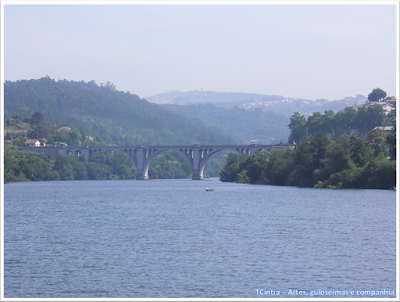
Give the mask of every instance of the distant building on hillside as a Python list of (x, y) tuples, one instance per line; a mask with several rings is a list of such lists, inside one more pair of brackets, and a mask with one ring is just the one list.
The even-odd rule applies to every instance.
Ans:
[(60, 128), (56, 131), (62, 131), (60, 130), (66, 131), (70, 131), (71, 129), (72, 128), (68, 127), (65, 126)]
[(92, 140), (94, 140), (93, 137), (89, 136), (86, 136), (86, 140), (94, 141)]
[(24, 144), (28, 147), (40, 147), (41, 145), (40, 146), (40, 141), (37, 139), (27, 139)]
[(394, 110), (393, 106), (388, 102), (369, 102), (365, 104), (364, 103), (363, 107), (367, 107), (378, 104), (379, 105), (381, 105), (383, 110), (384, 110), (385, 115), (386, 115), (390, 114), (392, 110)]
[(247, 142), (250, 144), (259, 144), (257, 143), (261, 140), (257, 139), (254, 139)]
[(397, 105), (396, 97), (391, 96), (393, 97), (388, 97), (384, 100), (385, 102), (390, 104), (391, 105), (392, 105), (393, 110), (396, 110), (396, 106), (397, 108), (396, 103)]
[(58, 142), (54, 142), (53, 145), (55, 147), (65, 147), (68, 145), (66, 143)]
[(373, 129), (381, 129), (385, 134), (386, 135), (390, 134), (393, 129), (393, 126), (378, 126)]
[(363, 107), (367, 107), (378, 104), (379, 105), (381, 105), (383, 110), (384, 110), (385, 115), (389, 115), (393, 110), (396, 110), (396, 98), (394, 97), (389, 97), (384, 100), (385, 101), (379, 102), (366, 102), (366, 103), (362, 105), (358, 105), (356, 104), (345, 107), (345, 110), (347, 110), (351, 108), (356, 109), (354, 110), (359, 111), (359, 109)]

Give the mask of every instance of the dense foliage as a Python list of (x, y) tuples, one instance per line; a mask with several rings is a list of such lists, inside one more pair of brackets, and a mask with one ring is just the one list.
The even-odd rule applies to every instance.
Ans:
[[(27, 138), (39, 139), (42, 144), (65, 143), (69, 145), (158, 145), (197, 144), (232, 144), (237, 143), (234, 139), (218, 130), (206, 127), (203, 122), (172, 112), (127, 92), (117, 91), (114, 85), (110, 83), (99, 86), (93, 81), (87, 83), (62, 80), (54, 81), (47, 76), (38, 80), (20, 81), (14, 82), (6, 81), (4, 88), (5, 94), (4, 106), (5, 128), (5, 141), (14, 145), (23, 146)], [(191, 177), (191, 169), (186, 159), (178, 153), (167, 153), (161, 155), (151, 164), (149, 172), (151, 178), (164, 178)], [(205, 174), (211, 176), (217, 176), (224, 163), (224, 158), (216, 156), (206, 166)], [(88, 164), (87, 168), (89, 179), (103, 179), (112, 175), (108, 173), (100, 173), (100, 168), (94, 164)], [(7, 178), (7, 181), (57, 179), (57, 177), (43, 177), (35, 179), (16, 172), (19, 176)], [(69, 131), (57, 130), (65, 126), (70, 127)], [(85, 136), (92, 136), (94, 140), (88, 140)]]
[[(23, 152), (19, 151), (17, 157), (5, 156), (5, 161), (8, 165), (22, 163), (24, 167), (28, 168), (33, 171), (37, 170), (39, 177), (14, 168), (5, 169), (9, 174), (5, 181), (42, 180), (62, 180), (105, 179), (133, 179), (135, 173), (132, 173), (132, 161), (125, 160), (121, 161), (116, 167), (115, 158), (119, 158), (119, 154), (114, 154), (114, 159), (109, 158), (105, 159), (103, 155), (97, 154), (89, 161), (94, 162), (83, 165), (84, 159), (77, 160), (72, 158), (66, 159), (62, 157), (58, 158), (50, 171), (44, 170), (37, 165), (44, 160), (50, 163), (47, 158), (42, 154)], [(35, 112), (31, 118), (26, 118), (23, 122), (19, 120), (21, 116), (15, 116), (5, 121), (5, 127), (7, 134), (8, 143), (12, 143), (17, 146), (24, 146), (26, 137), (22, 136), (10, 135), (12, 133), (26, 136), (27, 132), (30, 137), (36, 137), (40, 138), (41, 143), (53, 144), (55, 142), (61, 142), (70, 145), (104, 145), (104, 142), (97, 142), (83, 139), (83, 136), (78, 129), (73, 127), (69, 130), (56, 130), (54, 126), (48, 127), (40, 112)], [(191, 177), (192, 171), (190, 164), (184, 156), (180, 152), (166, 151), (155, 158), (150, 165), (149, 172), (150, 178), (187, 178)], [(212, 158), (206, 166), (205, 175), (210, 176), (217, 176), (224, 165), (225, 159), (222, 154)], [(23, 132), (11, 132), (13, 128), (17, 129), (22, 128), (27, 130)], [(30, 160), (20, 162), (19, 156)], [(40, 125), (41, 133), (35, 136), (39, 127), (36, 125)], [(112, 172), (103, 164), (112, 168)], [(34, 163), (36, 159), (39, 163)]]
[(132, 160), (126, 155), (120, 152), (112, 152), (106, 153), (98, 152), (94, 154), (88, 163), (85, 163), (83, 158), (71, 156), (58, 156), (56, 160), (51, 160), (43, 153), (24, 152), (15, 146), (7, 146), (4, 151), (4, 178), (5, 182), (21, 181), (66, 180), (89, 180), (126, 179), (132, 179), (136, 177), (136, 169)]
[[(165, 109), (158, 105), (150, 103), (129, 92), (117, 91), (111, 83), (99, 86), (93, 81), (87, 83), (83, 81), (78, 82), (63, 80), (55, 81), (47, 76), (38, 80), (6, 81), (4, 88), (4, 114), (5, 120), (18, 114), (23, 119), (30, 117), (36, 112), (40, 112), (48, 124), (57, 128), (73, 125), (83, 135), (89, 135), (100, 141), (110, 144), (121, 145), (151, 145), (162, 144), (166, 145), (181, 144), (224, 144), (235, 143), (231, 137), (212, 130), (199, 121), (193, 122), (191, 119)], [(41, 127), (37, 127), (33, 138), (46, 134)], [(37, 120), (39, 126), (41, 121)]]
[[(296, 148), (281, 149), (271, 152), (260, 152), (251, 156), (230, 154), (226, 164), (220, 174), (220, 180), (257, 184), (283, 185), (305, 187), (326, 188), (355, 188), (390, 189), (396, 185), (396, 163), (394, 155), (396, 142), (388, 140), (382, 130), (376, 129), (369, 133), (367, 140), (356, 132), (350, 135), (344, 134), (331, 141), (323, 131), (302, 139)], [(395, 130), (391, 135), (395, 136)]]
[(379, 88), (375, 88), (368, 96), (368, 101), (371, 102), (377, 102), (385, 98), (387, 95), (385, 91)]
[[(70, 145), (96, 145), (117, 144), (123, 145), (148, 144), (231, 144), (251, 139), (260, 139), (259, 143), (272, 143), (272, 138), (286, 135), (279, 130), (284, 120), (281, 116), (268, 112), (235, 108), (229, 110), (212, 105), (172, 106), (164, 107), (150, 103), (131, 94), (117, 91), (111, 83), (99, 86), (94, 83), (58, 81), (46, 77), (39, 80), (5, 82), (5, 141), (17, 146), (24, 146), (26, 138), (38, 138), (42, 144), (63, 143)], [(323, 114), (317, 112), (306, 118), (297, 112), (292, 115), (289, 126), (290, 135), (289, 142), (295, 141), (294, 147), (273, 152), (259, 152), (251, 156), (232, 154), (221, 152), (212, 157), (206, 166), (205, 175), (215, 176), (219, 173), (222, 181), (315, 187), (390, 188), (395, 185), (396, 159), (396, 128), (387, 136), (375, 126), (395, 125), (394, 114), (386, 117), (380, 104), (358, 109), (350, 109), (335, 114), (331, 109)], [(44, 154), (24, 152), (12, 145), (4, 149), (4, 182), (19, 181), (109, 179), (133, 179), (136, 175), (136, 168), (131, 158), (121, 152), (95, 153), (87, 164), (83, 158), (59, 156), (56, 160), (49, 160)], [(168, 151), (161, 154), (154, 159), (149, 169), (149, 178), (190, 178), (192, 173), (190, 165), (186, 158), (178, 152)], [(374, 90), (376, 99), (383, 98), (382, 92)], [(94, 142), (85, 138), (89, 135), (95, 137)], [(69, 126), (70, 130), (58, 130), (63, 126)], [(215, 129), (205, 127), (203, 122)]]
[(319, 112), (314, 113), (306, 119), (305, 117), (298, 112), (295, 112), (290, 119), (290, 123), (288, 126), (291, 132), (288, 141), (291, 145), (294, 142), (299, 142), (301, 138), (323, 131), (327, 135), (330, 140), (336, 138), (344, 134), (349, 134), (352, 132), (357, 131), (363, 135), (366, 136), (368, 132), (377, 126), (390, 126), (395, 124), (395, 112), (388, 116), (385, 115), (380, 103), (366, 107), (362, 107), (357, 112), (354, 108), (349, 108), (345, 111), (341, 111), (335, 114), (332, 110), (326, 111), (323, 115)]

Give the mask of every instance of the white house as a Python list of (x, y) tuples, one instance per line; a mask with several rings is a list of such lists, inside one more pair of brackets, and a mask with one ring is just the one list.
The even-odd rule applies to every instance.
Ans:
[(29, 147), (40, 147), (41, 145), (40, 146), (40, 141), (37, 139), (27, 139), (24, 144)]
[(383, 110), (384, 110), (385, 115), (387, 115), (393, 110), (395, 110), (394, 106), (388, 102), (369, 102), (365, 104), (364, 103), (363, 107), (367, 107), (378, 104), (379, 105), (381, 105)]

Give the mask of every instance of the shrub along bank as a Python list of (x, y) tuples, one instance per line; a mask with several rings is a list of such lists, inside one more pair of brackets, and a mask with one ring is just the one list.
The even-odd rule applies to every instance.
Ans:
[(83, 180), (132, 179), (136, 177), (136, 169), (132, 160), (126, 155), (120, 152), (111, 152), (106, 154), (99, 152), (93, 155), (89, 162), (85, 163), (83, 158), (71, 156), (58, 156), (56, 160), (51, 160), (43, 153), (25, 152), (14, 146), (7, 146), (4, 151), (4, 182), (25, 181), (66, 180)]
[(321, 132), (302, 139), (300, 144), (293, 148), (281, 149), (271, 152), (259, 152), (251, 156), (231, 153), (228, 157), (227, 162), (220, 174), (220, 181), (259, 184), (323, 188), (350, 188), (391, 189), (396, 183), (395, 139), (390, 136), (395, 134), (395, 130), (387, 138), (380, 129), (372, 130), (366, 140), (356, 133), (350, 135), (344, 134), (330, 142), (325, 133)]

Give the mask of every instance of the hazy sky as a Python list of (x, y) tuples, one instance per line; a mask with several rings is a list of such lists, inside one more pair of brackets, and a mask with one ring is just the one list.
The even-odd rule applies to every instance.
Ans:
[(11, 1), (4, 5), (4, 80), (38, 79), (47, 75), (56, 80), (63, 79), (86, 82), (93, 80), (98, 84), (110, 81), (120, 90), (146, 97), (172, 90), (188, 91), (202, 89), (206, 91), (260, 93), (312, 99), (326, 98), (332, 100), (359, 94), (367, 95), (377, 86), (396, 96), (396, 1), (370, 5), (323, 5), (321, 1), (311, 5), (279, 5), (268, 3), (253, 5), (140, 5), (126, 3), (122, 5), (56, 5), (13, 5)]

